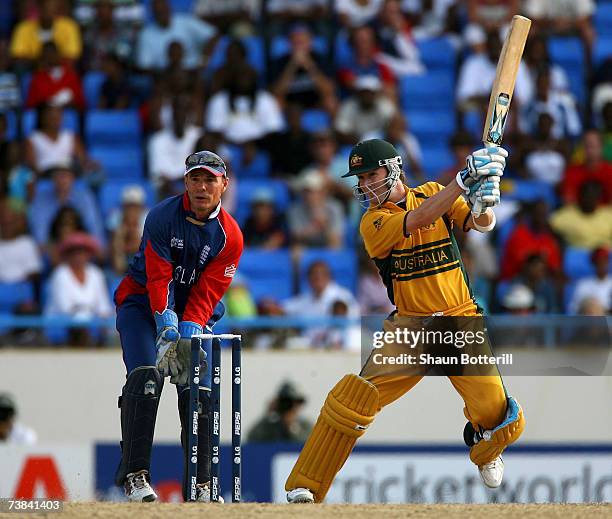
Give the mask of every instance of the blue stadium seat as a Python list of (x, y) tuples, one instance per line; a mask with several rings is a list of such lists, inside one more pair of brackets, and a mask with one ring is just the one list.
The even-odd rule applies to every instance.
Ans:
[(333, 280), (342, 286), (349, 289), (354, 293), (356, 292), (358, 267), (357, 262), (357, 255), (354, 249), (342, 249), (338, 250), (330, 249), (306, 249), (303, 253), (299, 263), (299, 282), (301, 290), (308, 290), (307, 272), (310, 266), (314, 261), (324, 261), (329, 267), (331, 271)]
[(92, 110), (87, 115), (85, 125), (85, 134), (87, 143), (89, 147), (96, 146), (101, 146), (125, 148), (136, 148), (140, 149), (141, 139), (141, 128), (139, 116), (137, 110)]
[(553, 37), (549, 39), (548, 46), (549, 51), (552, 61), (562, 67), (565, 71), (569, 79), (571, 92), (576, 96), (579, 103), (583, 103), (586, 99), (585, 78), (584, 47), (579, 37)]
[(596, 31), (598, 35), (612, 34), (612, 2), (608, 0), (609, 1), (602, 1), (598, 2), (597, 8), (594, 15), (594, 24)]
[(423, 155), (423, 159), (422, 166), (428, 180), (436, 180), (442, 172), (454, 164), (454, 158), (449, 146), (445, 144), (441, 144), (437, 146), (431, 146), (427, 145), (422, 147)]
[(21, 94), (24, 105), (27, 98), (30, 85), (32, 78), (32, 73), (30, 72), (25, 72), (25, 73), (21, 75), (20, 88), (21, 86)]
[(497, 254), (500, 261), (501, 262), (505, 249), (507, 242), (515, 228), (517, 224), (516, 220), (514, 218), (510, 218), (502, 223), (503, 224), (497, 226), (496, 230), (497, 238)]
[[(291, 45), (288, 37), (280, 35), (273, 38), (271, 42), (270, 54), (272, 59), (277, 59), (290, 53), (291, 49)], [(314, 36), (312, 42), (312, 48), (317, 53), (324, 56), (327, 52), (327, 42), (324, 36)]]
[(279, 180), (263, 179), (240, 179), (238, 182), (238, 190), (236, 208), (233, 216), (242, 225), (250, 213), (251, 200), (254, 194), (260, 189), (267, 189), (273, 191), (274, 195), (276, 209), (280, 212), (285, 212), (290, 202), (290, 196), (288, 188), (285, 182)]
[(399, 90), (400, 104), (403, 110), (418, 109), (422, 109), (425, 107), (432, 109), (446, 110), (450, 113), (454, 111), (455, 96), (454, 89), (454, 79), (452, 71), (443, 71), (430, 72), (419, 76), (406, 76), (399, 79)]
[(278, 301), (289, 298), (293, 295), (293, 276), (290, 252), (286, 249), (270, 251), (248, 248), (244, 250), (239, 264), (238, 271), (240, 275), (245, 277), (250, 291), (254, 299), (258, 301), (264, 297), (270, 297)]
[(303, 111), (301, 118), (301, 127), (307, 132), (312, 133), (330, 129), (333, 124), (329, 115), (326, 111), (317, 109), (308, 109)]
[(594, 44), (593, 53), (593, 64), (596, 66), (600, 65), (607, 59), (612, 59), (612, 36), (603, 36), (598, 37)]
[(571, 279), (576, 279), (589, 276), (594, 275), (594, 267), (591, 262), (591, 250), (568, 247), (565, 251), (563, 261), (563, 266), (565, 274)]
[[(63, 111), (62, 129), (70, 130), (78, 134), (80, 126), (79, 115), (77, 111), (73, 109), (68, 108)], [(22, 128), (24, 137), (28, 137), (35, 129), (37, 125), (37, 110), (33, 109), (25, 110), (22, 117)]]
[(155, 192), (150, 182), (143, 180), (111, 180), (104, 183), (101, 187), (99, 193), (99, 203), (102, 216), (106, 219), (112, 210), (121, 206), (121, 197), (123, 189), (128, 186), (136, 184), (143, 188), (146, 196), (146, 206), (150, 208), (155, 204), (156, 200)]
[(336, 67), (342, 67), (348, 63), (352, 60), (353, 52), (349, 42), (348, 34), (346, 30), (342, 30), (338, 32), (336, 37), (335, 44), (334, 63)]
[[(232, 160), (232, 167), (237, 176), (241, 178), (261, 178), (269, 176), (271, 168), (270, 157), (268, 153), (264, 151), (258, 151), (253, 160), (249, 165), (243, 165), (237, 156), (236, 160)], [(241, 154), (239, 156), (241, 159)]]
[(417, 41), (417, 46), (420, 52), (421, 59), (426, 66), (428, 70), (443, 69), (450, 70), (454, 70), (456, 65), (456, 49), (451, 43), (449, 37), (437, 37), (435, 38), (430, 38)]
[(98, 105), (101, 88), (106, 76), (103, 72), (97, 71), (91, 71), (84, 76), (83, 83), (83, 88), (87, 109), (95, 109)]
[(107, 179), (132, 180), (132, 179), (139, 180), (144, 178), (142, 159), (143, 161), (143, 155), (140, 147), (135, 147), (115, 148), (107, 146), (92, 146), (89, 151), (92, 158), (93, 158), (101, 163)]
[(14, 110), (8, 110), (3, 112), (6, 119), (7, 129), (6, 136), (8, 140), (14, 140), (17, 138), (18, 128), (18, 119)]
[(31, 282), (19, 282), (15, 283), (0, 283), (0, 312), (12, 312), (15, 306), (22, 303), (34, 300), (34, 294), (33, 287)]
[(557, 206), (557, 199), (554, 187), (546, 182), (534, 180), (513, 180), (506, 182), (502, 197), (507, 200), (514, 200), (524, 202), (534, 202), (538, 200), (545, 200), (551, 210)]
[(420, 142), (426, 142), (430, 144), (436, 143), (446, 145), (456, 128), (455, 117), (454, 112), (444, 110), (420, 109), (421, 110), (411, 109), (406, 112), (409, 129), (418, 137)]
[(177, 12), (188, 13), (193, 13), (193, 8), (194, 0), (169, 0), (172, 8), (172, 12), (179, 13)]

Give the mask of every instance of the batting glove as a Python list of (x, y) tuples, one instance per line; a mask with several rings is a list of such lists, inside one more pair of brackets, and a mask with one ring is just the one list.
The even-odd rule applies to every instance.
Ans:
[[(201, 334), (203, 330), (202, 326), (197, 323), (186, 321), (179, 322), (178, 328), (180, 336), (177, 347), (178, 372), (170, 378), (170, 382), (177, 385), (186, 385), (189, 379), (191, 356), (191, 340), (192, 336)], [(206, 370), (206, 352), (200, 348), (199, 362), (202, 370)], [(207, 328), (205, 332), (211, 333), (211, 329)]]
[(470, 189), (469, 195), (466, 196), (468, 205), (474, 214), (474, 207), (476, 206), (481, 208), (480, 212), (476, 214), (477, 216), (484, 213), (488, 207), (494, 207), (500, 204), (500, 176), (489, 176), (478, 183), (473, 185)]
[(155, 345), (156, 349), (156, 365), (162, 377), (178, 374), (178, 367), (176, 355), (176, 348), (180, 337), (178, 329), (178, 318), (175, 312), (167, 308), (163, 313), (155, 312), (154, 317), (157, 329), (157, 336)]
[(466, 158), (466, 168), (458, 172), (456, 176), (456, 181), (468, 196), (470, 195), (470, 188), (481, 181), (484, 177), (491, 176), (502, 177), (508, 154), (506, 150), (500, 147), (488, 147), (477, 150)]

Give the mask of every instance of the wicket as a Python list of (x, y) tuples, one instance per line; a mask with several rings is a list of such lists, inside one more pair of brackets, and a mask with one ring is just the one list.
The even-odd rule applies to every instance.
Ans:
[(202, 340), (212, 340), (211, 357), (209, 365), (211, 372), (211, 402), (209, 420), (211, 431), (211, 469), (210, 494), (212, 502), (218, 502), (221, 490), (220, 485), (220, 463), (221, 373), (221, 340), (231, 340), (232, 350), (232, 479), (233, 483), (232, 502), (236, 503), (241, 501), (241, 335), (229, 334), (201, 334), (192, 337), (191, 346), (190, 385), (190, 408), (191, 424), (188, 449), (189, 453), (188, 479), (190, 487), (189, 500), (194, 502), (196, 498), (198, 447), (198, 417), (200, 376), (199, 353)]

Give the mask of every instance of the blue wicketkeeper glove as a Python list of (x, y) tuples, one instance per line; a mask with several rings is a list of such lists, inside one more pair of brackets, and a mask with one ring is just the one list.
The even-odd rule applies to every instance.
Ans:
[[(191, 356), (191, 340), (192, 336), (202, 334), (203, 330), (202, 326), (197, 323), (188, 321), (181, 321), (178, 326), (178, 330), (180, 337), (177, 347), (178, 372), (169, 379), (171, 383), (179, 385), (186, 385), (189, 379)], [(206, 352), (200, 348), (200, 353), (199, 360), (201, 368), (206, 371)], [(212, 333), (211, 329), (207, 327), (205, 333)]]
[(162, 377), (178, 374), (179, 369), (177, 361), (176, 348), (180, 337), (178, 329), (178, 318), (175, 312), (167, 308), (163, 313), (155, 312), (154, 317), (157, 329), (157, 336), (155, 345), (156, 349), (156, 365)]

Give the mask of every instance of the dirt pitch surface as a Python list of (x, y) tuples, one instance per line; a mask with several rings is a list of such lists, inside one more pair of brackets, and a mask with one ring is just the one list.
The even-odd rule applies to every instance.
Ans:
[[(253, 503), (208, 505), (196, 504), (150, 504), (90, 502), (91, 503), (66, 503), (63, 513), (32, 514), (28, 517), (45, 517), (60, 519), (75, 518), (134, 519), (143, 517), (147, 519), (168, 518), (183, 519), (209, 517), (216, 519), (328, 519), (385, 518), (448, 518), (467, 519), (516, 518), (520, 519), (531, 518), (584, 518), (595, 519), (612, 517), (612, 504), (531, 504), (527, 505), (515, 504), (483, 505), (420, 505), (416, 504), (396, 505), (286, 505)], [(20, 514), (0, 514), (0, 516), (9, 518), (24, 517)]]

